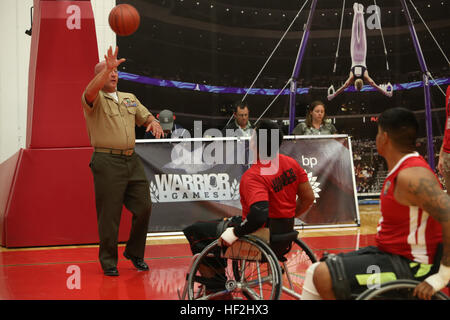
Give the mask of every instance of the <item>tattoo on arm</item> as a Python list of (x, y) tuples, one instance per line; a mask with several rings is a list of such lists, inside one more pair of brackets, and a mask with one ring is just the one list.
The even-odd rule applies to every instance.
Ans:
[(441, 189), (439, 187), (435, 180), (434, 181), (430, 178), (421, 178), (416, 182), (409, 182), (408, 188), (411, 193), (415, 196), (419, 203), (417, 204), (421, 207), (426, 211), (438, 221), (442, 223), (443, 222), (450, 222), (450, 197)]
[(450, 197), (444, 191), (440, 189), (438, 184), (431, 178), (421, 178), (416, 182), (409, 182), (408, 190), (417, 198), (419, 205), (442, 225), (444, 249), (441, 263), (447, 266), (450, 266)]

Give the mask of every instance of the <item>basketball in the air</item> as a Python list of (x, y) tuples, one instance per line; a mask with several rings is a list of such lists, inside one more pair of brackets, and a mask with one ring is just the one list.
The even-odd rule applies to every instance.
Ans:
[(138, 29), (140, 22), (140, 16), (138, 12), (132, 5), (126, 4), (119, 4), (112, 9), (109, 15), (108, 21), (111, 28), (117, 35), (124, 36), (128, 36), (134, 33)]

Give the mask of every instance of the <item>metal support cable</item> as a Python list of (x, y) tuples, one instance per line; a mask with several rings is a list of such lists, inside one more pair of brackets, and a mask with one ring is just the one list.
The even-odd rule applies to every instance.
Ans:
[(436, 39), (426, 23), (420, 14), (417, 8), (412, 1), (413, 0), (409, 0), (411, 4), (415, 10), (422, 22), (430, 34), (432, 38), (435, 42), (439, 49), (449, 65), (450, 65), (450, 62), (448, 58), (444, 52)]
[[(264, 64), (257, 75), (248, 89), (246, 89), (246, 92), (244, 96), (241, 101), (242, 102), (244, 101), (249, 93), (253, 87), (270, 60), (287, 34), (290, 30), (294, 23), (300, 15), (305, 6), (308, 2), (310, 0), (306, 0), (303, 5), (297, 13), (286, 30), (281, 38)], [(226, 124), (226, 126), (228, 125), (233, 117), (233, 115), (232, 114)]]
[(341, 17), (339, 33), (338, 39), (337, 48), (335, 56), (335, 60), (333, 70), (333, 74), (337, 73), (336, 72), (337, 66), (337, 61), (339, 53), (340, 44), (342, 31), (343, 24), (343, 20), (345, 8), (345, 0), (343, 0), (343, 6), (341, 12)]
[[(377, 9), (375, 9), (376, 14), (379, 22), (380, 24), (380, 31), (383, 44), (385, 56), (386, 62), (386, 67), (387, 71), (389, 71), (388, 56), (385, 41), (383, 32), (381, 24), (381, 18), (379, 14)], [(378, 8), (376, 1), (377, 0), (374, 0), (374, 5)]]
[(243, 98), (242, 101), (244, 101), (250, 91), (253, 87), (257, 80), (276, 51), (281, 43), (282, 42), (289, 31), (298, 17), (309, 0), (306, 0), (305, 2), (298, 12), (281, 38), (275, 47), (263, 66), (255, 78), (251, 85), (246, 92), (246, 93)]
[(284, 86), (279, 92), (268, 106), (259, 117), (255, 122), (254, 124), (256, 125), (257, 123), (268, 110), (273, 104), (277, 99), (283, 92), (288, 85), (293, 79), (289, 79)]

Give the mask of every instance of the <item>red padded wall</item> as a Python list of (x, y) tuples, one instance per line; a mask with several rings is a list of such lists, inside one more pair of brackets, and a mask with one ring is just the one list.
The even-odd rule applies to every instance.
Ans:
[(96, 218), (92, 178), (90, 174), (88, 165), (92, 152), (91, 148), (62, 149), (56, 148), (54, 149), (27, 149), (21, 150), (18, 163), (18, 170), (15, 175), (8, 206), (8, 214), (5, 221), (6, 231), (5, 238), (7, 246), (31, 246), (55, 244), (72, 244), (76, 238), (76, 243), (93, 243), (98, 241), (96, 234)]
[(34, 10), (29, 78), (27, 137), (26, 148), (75, 147), (82, 147), (89, 146), (89, 141), (82, 112), (80, 112), (80, 96), (93, 74), (93, 69), (98, 60), (98, 52), (93, 13), (90, 1), (52, 1), (34, 0)]
[[(26, 149), (22, 149), (0, 165), (0, 245), (11, 247), (61, 245), (97, 243), (98, 238), (92, 174), (88, 165), (92, 154), (81, 105), (81, 95), (88, 82), (92, 79), (94, 66), (98, 61), (98, 51), (93, 14), (90, 1), (66, 1), (34, 0), (34, 10), (30, 58), (27, 133)], [(131, 214), (124, 209), (128, 214), (123, 215), (118, 241), (127, 241), (131, 222)]]

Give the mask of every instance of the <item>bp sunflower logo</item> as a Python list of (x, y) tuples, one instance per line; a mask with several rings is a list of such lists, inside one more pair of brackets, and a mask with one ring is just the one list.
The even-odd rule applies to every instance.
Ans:
[[(322, 190), (318, 187), (320, 186), (320, 182), (316, 181), (318, 177), (313, 176), (311, 171), (307, 175), (308, 178), (311, 186), (312, 187), (315, 198), (320, 198), (319, 193)], [(297, 194), (296, 199), (298, 199), (298, 195)], [(314, 200), (314, 203), (316, 203), (316, 200)]]
[[(308, 172), (310, 173), (307, 173), (308, 178), (311, 186), (313, 190), (315, 198), (320, 198), (319, 193), (322, 190), (318, 187), (320, 186), (320, 182), (317, 181), (317, 177), (313, 176), (312, 172)], [(314, 200), (314, 203), (316, 203), (316, 200)]]

